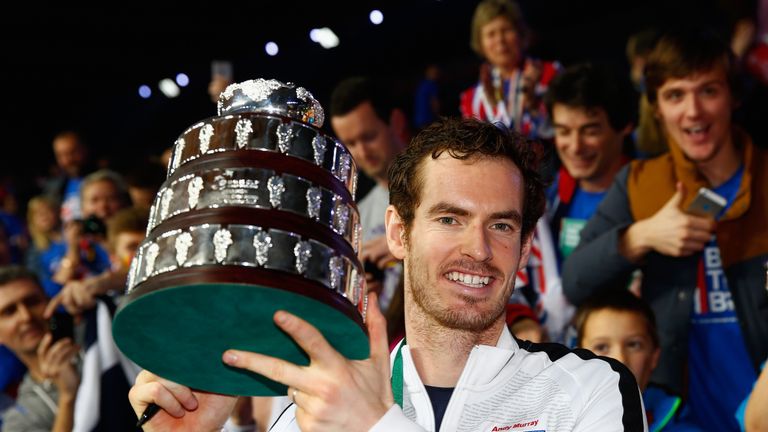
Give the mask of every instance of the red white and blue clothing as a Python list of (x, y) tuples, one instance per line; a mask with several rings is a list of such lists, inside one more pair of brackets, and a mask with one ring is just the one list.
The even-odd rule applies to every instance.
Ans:
[[(482, 79), (478, 84), (461, 93), (460, 98), (460, 110), (464, 118), (473, 118), (494, 123), (500, 123), (521, 133), (530, 138), (552, 138), (554, 134), (549, 119), (543, 99), (549, 83), (561, 67), (555, 62), (547, 62), (529, 58), (508, 78), (502, 78), (499, 69), (491, 67), (490, 83), (483, 83)], [(526, 73), (532, 70), (536, 70), (538, 79), (532, 92), (528, 91), (527, 87)], [(525, 100), (525, 93), (533, 94), (536, 99), (533, 103)]]
[[(739, 324), (731, 294), (722, 264), (717, 240), (714, 235), (712, 240), (707, 244), (699, 259), (697, 271), (697, 283), (689, 332), (688, 391), (689, 419), (700, 425), (722, 430), (739, 431), (734, 414), (742, 400), (748, 395), (757, 376), (750, 359)], [(741, 183), (743, 172), (743, 166), (727, 181), (713, 190), (727, 199), (728, 205), (724, 211), (732, 204)]]

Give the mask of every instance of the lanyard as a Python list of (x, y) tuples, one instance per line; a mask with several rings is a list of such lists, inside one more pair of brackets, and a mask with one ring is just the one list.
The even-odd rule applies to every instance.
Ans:
[(35, 393), (50, 410), (56, 417), (57, 411), (57, 405), (46, 391), (38, 384), (32, 381), (32, 385), (33, 385), (32, 389)]
[(404, 385), (403, 376), (403, 371), (402, 348), (406, 343), (405, 337), (399, 346), (394, 360), (391, 381), (392, 390), (395, 401), (402, 409), (403, 406), (403, 389)]
[[(508, 118), (512, 121), (512, 127), (517, 131), (522, 131), (523, 99), (520, 95), (522, 94), (521, 82), (523, 73), (521, 68), (515, 71), (515, 75), (514, 86), (511, 79), (509, 83), (510, 86), (507, 93), (507, 105), (506, 109)], [(508, 96), (514, 96), (511, 98)]]
[[(494, 107), (482, 89), (477, 90), (476, 97), (478, 101), (478, 107), (474, 108), (479, 113), (479, 105), (482, 104), (486, 112), (487, 120), (495, 122), (500, 121), (506, 125), (518, 131), (522, 131), (522, 120), (524, 113), (522, 90), (523, 69), (516, 70), (514, 77), (505, 80), (502, 78), (498, 69), (494, 68), (492, 72), (492, 77), (495, 96), (498, 98)], [(507, 85), (507, 92), (504, 91), (506, 81)]]

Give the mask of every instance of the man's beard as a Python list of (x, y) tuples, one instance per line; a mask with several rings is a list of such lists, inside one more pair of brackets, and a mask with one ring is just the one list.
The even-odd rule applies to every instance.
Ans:
[[(415, 303), (425, 316), (430, 317), (442, 326), (451, 329), (478, 332), (486, 330), (497, 321), (504, 312), (508, 295), (503, 296), (499, 299), (498, 304), (494, 304), (491, 310), (486, 313), (477, 313), (473, 306), (478, 303), (478, 299), (468, 296), (462, 296), (466, 306), (454, 309), (444, 308), (437, 299), (437, 292), (429, 293), (428, 267), (411, 253), (407, 266), (407, 276), (411, 294)], [(485, 272), (497, 276), (501, 276), (500, 272), (486, 265), (481, 265), (491, 271)], [(436, 286), (431, 288), (436, 291)], [(421, 271), (413, 271), (417, 268)], [(436, 285), (437, 281), (431, 281)]]

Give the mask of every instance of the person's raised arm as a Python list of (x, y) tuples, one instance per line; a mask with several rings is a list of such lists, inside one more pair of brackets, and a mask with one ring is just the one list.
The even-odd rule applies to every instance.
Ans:
[(40, 367), (40, 372), (46, 380), (50, 380), (56, 388), (58, 392), (57, 412), (51, 432), (68, 432), (72, 430), (74, 419), (74, 409), (80, 378), (73, 361), (80, 349), (71, 339), (66, 338), (53, 342), (51, 334), (45, 334), (39, 345), (37, 351)]
[(711, 238), (715, 227), (715, 222), (710, 219), (687, 214), (680, 209), (686, 194), (682, 183), (677, 183), (676, 192), (659, 211), (650, 218), (638, 221), (628, 227), (621, 237), (619, 248), (620, 253), (631, 262), (636, 263), (640, 262), (648, 252), (655, 251), (663, 255), (678, 257), (688, 256), (702, 250)]

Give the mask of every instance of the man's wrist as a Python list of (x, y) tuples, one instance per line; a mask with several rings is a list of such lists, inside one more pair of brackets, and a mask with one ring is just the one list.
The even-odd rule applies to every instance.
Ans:
[(110, 289), (112, 284), (111, 277), (113, 277), (113, 272), (109, 270), (96, 276), (90, 290), (92, 295), (97, 295), (95, 296), (106, 294)]
[(413, 426), (413, 422), (407, 418), (397, 404), (393, 403), (389, 408), (377, 422), (370, 427), (369, 432), (388, 432), (392, 430), (412, 430)]
[(619, 245), (619, 250), (621, 254), (631, 262), (639, 262), (651, 249), (646, 243), (646, 237), (644, 229), (645, 225), (645, 221), (638, 221), (628, 227), (620, 234)]
[(60, 391), (58, 397), (58, 404), (60, 407), (70, 405), (74, 405), (76, 398), (77, 391), (72, 392), (68, 391)]

